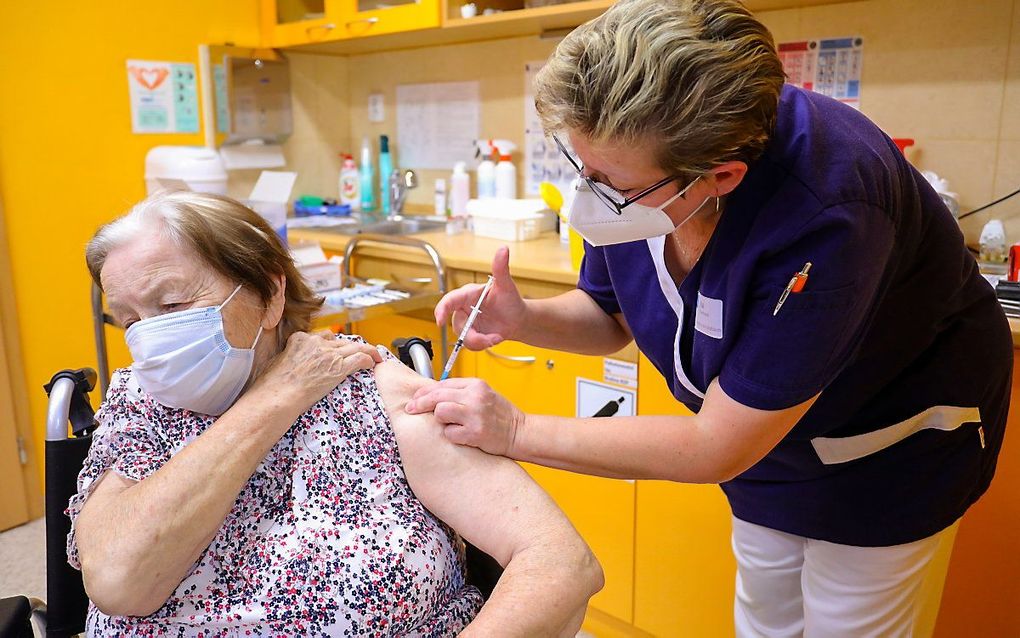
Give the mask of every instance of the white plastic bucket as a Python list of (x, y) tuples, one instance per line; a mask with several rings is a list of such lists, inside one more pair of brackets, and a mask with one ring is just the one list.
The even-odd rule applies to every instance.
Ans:
[(170, 179), (183, 181), (192, 191), (213, 193), (227, 195), (227, 173), (219, 154), (214, 150), (205, 147), (187, 146), (156, 146), (147, 153), (145, 161), (145, 178), (147, 193), (151, 195), (162, 188), (159, 183), (158, 179)]

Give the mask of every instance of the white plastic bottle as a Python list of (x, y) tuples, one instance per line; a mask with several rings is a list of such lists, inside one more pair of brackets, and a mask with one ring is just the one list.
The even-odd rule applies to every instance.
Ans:
[(478, 198), (494, 198), (496, 195), (496, 166), (491, 157), (495, 154), (495, 149), (490, 146), (490, 156), (487, 156), (479, 165), (477, 170)]
[(509, 154), (501, 154), (498, 162), (495, 167), (495, 197), (503, 199), (516, 199), (517, 193), (516, 187), (517, 181), (516, 169)]
[(466, 166), (464, 162), (457, 162), (454, 167), (450, 182), (450, 197), (449, 201), (451, 214), (451, 217), (458, 218), (462, 218), (467, 216), (467, 203), (470, 198), (470, 177), (466, 170)]
[(435, 181), (434, 198), (434, 215), (445, 217), (447, 213), (447, 195), (446, 180), (442, 178), (437, 178)]
[(343, 160), (339, 178), (339, 200), (341, 204), (346, 204), (350, 206), (352, 211), (356, 211), (360, 210), (360, 205), (359, 172), (352, 156), (348, 154), (342, 154)]

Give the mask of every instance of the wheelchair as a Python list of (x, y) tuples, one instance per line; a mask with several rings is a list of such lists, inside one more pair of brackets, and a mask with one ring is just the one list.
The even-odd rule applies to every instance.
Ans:
[[(80, 572), (67, 564), (66, 541), (71, 522), (63, 512), (76, 490), (77, 477), (89, 450), (96, 425), (88, 396), (99, 382), (104, 393), (109, 379), (102, 379), (90, 367), (57, 372), (44, 387), (49, 397), (45, 446), (46, 602), (23, 596), (0, 599), (0, 638), (33, 638), (33, 620), (47, 638), (66, 638), (83, 633), (89, 603)], [(465, 542), (467, 581), (478, 588), (487, 600), (502, 572), (502, 568), (496, 560)], [(412, 337), (394, 341), (393, 346), (402, 362), (424, 376), (433, 377), (431, 344), (427, 340)], [(100, 368), (106, 371), (105, 346), (100, 357)]]

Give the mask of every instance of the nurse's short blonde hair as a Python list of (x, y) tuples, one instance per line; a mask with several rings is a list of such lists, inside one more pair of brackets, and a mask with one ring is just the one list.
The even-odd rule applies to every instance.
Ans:
[(99, 228), (86, 247), (86, 261), (93, 280), (101, 287), (101, 272), (110, 251), (157, 227), (176, 245), (193, 250), (210, 268), (232, 281), (256, 292), (264, 303), (268, 304), (276, 290), (275, 277), (285, 275), (285, 306), (279, 330), (282, 345), (293, 332), (309, 330), (312, 315), (323, 304), (323, 299), (312, 292), (298, 271), (289, 252), (273, 229), (263, 217), (237, 201), (221, 195), (184, 191), (166, 191), (153, 194), (133, 207), (127, 214)]
[(575, 131), (592, 143), (611, 145), (650, 145), (658, 164), (670, 174), (692, 177), (728, 160), (752, 161), (760, 155), (774, 128), (779, 97), (785, 76), (770, 32), (736, 0), (620, 0), (602, 15), (567, 34), (535, 79), (536, 108), (548, 133)]

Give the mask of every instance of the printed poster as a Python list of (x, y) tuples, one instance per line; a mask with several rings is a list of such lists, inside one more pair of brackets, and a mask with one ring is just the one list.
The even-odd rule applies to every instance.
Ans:
[(863, 51), (863, 39), (859, 37), (811, 40), (780, 43), (777, 50), (790, 84), (829, 96), (856, 108), (860, 109), (861, 74)]
[(534, 102), (535, 93), (533, 83), (535, 76), (545, 63), (541, 61), (525, 64), (524, 118), (525, 136), (524, 160), (525, 186), (525, 196), (539, 196), (539, 184), (544, 181), (548, 181), (558, 188), (565, 198), (569, 191), (571, 184), (576, 176), (576, 172), (568, 161), (564, 158), (551, 138), (545, 136)]
[(140, 60), (127, 60), (127, 75), (131, 108), (132, 128), (133, 133), (194, 133), (199, 131), (199, 111), (195, 64)]

